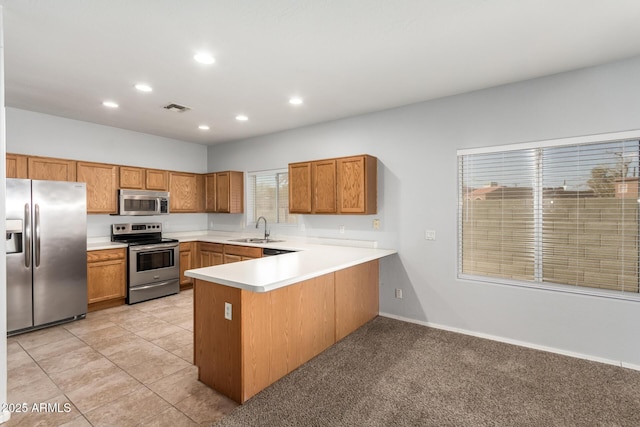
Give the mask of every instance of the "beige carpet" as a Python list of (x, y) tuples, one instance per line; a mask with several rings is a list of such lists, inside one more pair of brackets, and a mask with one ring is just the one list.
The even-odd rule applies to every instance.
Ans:
[(640, 426), (640, 372), (604, 364), (596, 363), (429, 328), (382, 317), (378, 317), (320, 355), (254, 397), (217, 423), (216, 427), (233, 426)]

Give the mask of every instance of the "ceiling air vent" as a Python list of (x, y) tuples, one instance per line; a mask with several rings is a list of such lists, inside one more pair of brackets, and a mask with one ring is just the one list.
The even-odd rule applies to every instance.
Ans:
[(171, 111), (178, 112), (182, 113), (190, 110), (191, 108), (178, 104), (174, 103), (172, 103), (162, 107), (165, 109)]

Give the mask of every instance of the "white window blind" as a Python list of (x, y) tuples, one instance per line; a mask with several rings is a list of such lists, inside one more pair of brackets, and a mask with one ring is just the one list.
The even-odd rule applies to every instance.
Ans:
[(270, 224), (296, 224), (296, 216), (289, 213), (288, 200), (288, 170), (283, 170), (252, 172), (247, 174), (247, 224), (252, 225), (260, 216), (264, 216)]
[(525, 282), (573, 288), (612, 290), (628, 294), (637, 294), (639, 278), (638, 219), (639, 140), (635, 139), (594, 143), (536, 147), (517, 150), (488, 152), (459, 155), (459, 277), (493, 278), (508, 282)]

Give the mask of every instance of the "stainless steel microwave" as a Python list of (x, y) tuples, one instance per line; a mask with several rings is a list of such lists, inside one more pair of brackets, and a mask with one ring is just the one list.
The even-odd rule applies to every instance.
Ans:
[(131, 215), (144, 216), (169, 214), (169, 203), (170, 197), (169, 192), (140, 190), (133, 190), (119, 189), (119, 215)]

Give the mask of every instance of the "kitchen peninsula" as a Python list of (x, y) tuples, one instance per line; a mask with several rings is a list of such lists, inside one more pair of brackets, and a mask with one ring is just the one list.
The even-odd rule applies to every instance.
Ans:
[(266, 257), (242, 262), (188, 270), (184, 275), (194, 278), (194, 363), (198, 366), (200, 381), (241, 403), (303, 364), (378, 315), (379, 295), (379, 259), (394, 254), (395, 250), (339, 246), (282, 243), (277, 247), (298, 251), (277, 256)]

